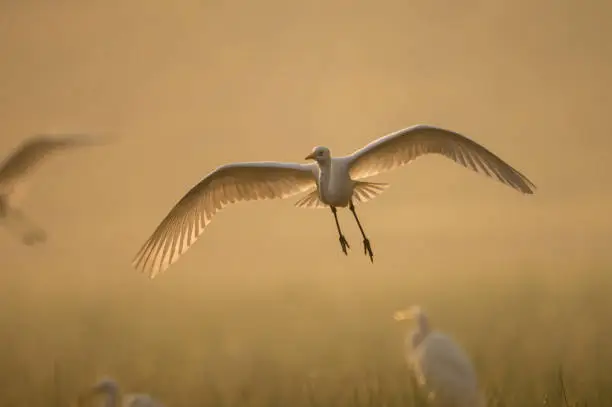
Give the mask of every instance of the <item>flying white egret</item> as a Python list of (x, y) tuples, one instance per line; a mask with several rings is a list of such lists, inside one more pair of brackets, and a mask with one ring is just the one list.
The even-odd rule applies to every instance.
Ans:
[(418, 383), (428, 391), (428, 397), (437, 407), (485, 407), (485, 401), (484, 395), (480, 390), (475, 370), (466, 352), (454, 341), (448, 336), (440, 332), (431, 330), (427, 316), (419, 306), (413, 306), (405, 310), (395, 312), (394, 319), (400, 321), (412, 319), (416, 321), (417, 328), (406, 336), (406, 358), (409, 365), (415, 374)]
[(148, 271), (150, 279), (165, 270), (192, 246), (216, 213), (230, 203), (262, 199), (286, 198), (311, 190), (308, 194), (296, 202), (296, 207), (311, 208), (331, 208), (335, 221), (342, 250), (347, 255), (348, 243), (341, 230), (337, 216), (337, 207), (348, 207), (354, 216), (363, 238), (364, 251), (373, 262), (372, 248), (355, 211), (354, 201), (365, 202), (381, 194), (389, 184), (359, 181), (364, 178), (388, 171), (409, 163), (424, 154), (441, 154), (474, 171), (480, 171), (526, 194), (533, 194), (535, 185), (523, 175), (487, 149), (473, 141), (453, 131), (426, 125), (417, 125), (383, 136), (348, 156), (332, 158), (329, 148), (318, 146), (305, 158), (316, 162), (309, 164), (270, 162), (247, 162), (222, 165), (210, 173), (182, 197), (164, 218), (133, 259), (133, 266), (143, 272)]
[(121, 394), (121, 392), (118, 384), (113, 378), (103, 378), (78, 398), (78, 407), (85, 405), (87, 402), (96, 396), (102, 395), (104, 398), (104, 407), (166, 407), (160, 401), (156, 400), (149, 395), (141, 393)]
[(11, 232), (18, 234), (25, 244), (30, 245), (46, 240), (46, 234), (43, 229), (34, 224), (18, 207), (30, 184), (30, 177), (35, 169), (37, 169), (45, 157), (54, 152), (74, 147), (104, 144), (110, 140), (96, 136), (78, 135), (42, 135), (29, 138), (20, 144), (0, 165), (0, 219)]

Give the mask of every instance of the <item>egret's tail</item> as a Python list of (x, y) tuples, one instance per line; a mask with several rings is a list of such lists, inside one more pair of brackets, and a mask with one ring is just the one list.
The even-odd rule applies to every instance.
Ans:
[(295, 206), (301, 208), (308, 208), (313, 209), (324, 208), (328, 207), (319, 199), (318, 189), (314, 189), (314, 190), (304, 196), (295, 202)]
[(364, 203), (375, 198), (383, 192), (389, 187), (389, 183), (377, 183), (360, 181), (356, 181), (354, 186), (353, 197), (357, 202)]
[[(389, 184), (385, 183), (377, 183), (361, 181), (355, 181), (353, 193), (353, 198), (355, 202), (364, 203), (376, 197), (389, 187)], [(325, 208), (329, 207), (320, 200), (318, 190), (316, 188), (298, 200), (295, 204), (295, 207), (316, 209), (319, 208)]]

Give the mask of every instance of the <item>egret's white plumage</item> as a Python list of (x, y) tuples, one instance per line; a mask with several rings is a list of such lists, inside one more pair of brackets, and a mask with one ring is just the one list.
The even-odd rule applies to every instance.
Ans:
[(103, 144), (110, 140), (99, 136), (79, 135), (39, 135), (28, 139), (21, 143), (0, 165), (0, 218), (8, 229), (19, 235), (25, 244), (33, 244), (45, 240), (45, 232), (37, 226), (19, 209), (19, 205), (26, 194), (32, 173), (37, 169), (47, 156), (53, 153), (70, 148)]
[(102, 405), (105, 407), (166, 407), (160, 401), (156, 400), (148, 394), (138, 393), (122, 394), (118, 384), (113, 378), (103, 378), (95, 384), (78, 398), (78, 406), (83, 407), (97, 396), (103, 396), (103, 401)]
[(535, 186), (527, 178), (484, 147), (455, 132), (427, 125), (417, 125), (384, 136), (348, 156), (333, 158), (327, 147), (317, 147), (305, 158), (315, 160), (313, 164), (265, 162), (238, 163), (223, 165), (210, 173), (187, 193), (170, 211), (143, 245), (133, 260), (134, 267), (148, 273), (151, 278), (164, 271), (192, 246), (215, 214), (229, 203), (262, 199), (287, 198), (303, 192), (309, 193), (296, 202), (296, 207), (317, 208), (330, 207), (334, 215), (344, 253), (349, 245), (341, 232), (336, 213), (336, 207), (349, 207), (358, 223), (364, 239), (364, 251), (373, 259), (371, 248), (354, 210), (353, 201), (365, 202), (381, 194), (388, 184), (367, 182), (359, 180), (402, 166), (425, 154), (441, 154), (470, 169), (482, 172), (526, 194), (533, 193)]
[(402, 311), (398, 311), (393, 315), (396, 322), (411, 319), (416, 321), (417, 328), (409, 333), (406, 339), (406, 358), (409, 365), (415, 374), (418, 383), (429, 392), (429, 399), (438, 407), (485, 407), (485, 401), (484, 395), (480, 390), (475, 370), (466, 352), (452, 339), (443, 333), (431, 330), (427, 316), (418, 305)]

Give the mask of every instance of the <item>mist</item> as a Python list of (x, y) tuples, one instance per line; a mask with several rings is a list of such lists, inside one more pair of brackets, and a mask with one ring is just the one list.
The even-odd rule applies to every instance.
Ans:
[[(436, 327), (453, 335), (471, 354), (485, 388), (513, 406), (537, 401), (554, 386), (557, 369), (563, 365), (570, 394), (582, 401), (608, 400), (610, 353), (603, 342), (609, 333), (611, 235), (609, 174), (612, 169), (612, 153), (608, 117), (612, 107), (611, 7), (605, 2), (537, 1), (386, 1), (378, 3), (334, 1), (291, 4), (276, 0), (253, 2), (199, 1), (0, 1), (0, 132), (0, 151), (7, 155), (24, 138), (40, 132), (110, 132), (120, 137), (114, 145), (52, 158), (37, 175), (23, 208), (50, 233), (44, 246), (26, 247), (1, 228), (0, 319), (3, 328), (0, 379), (0, 405), (65, 405), (102, 373), (115, 376), (126, 388), (152, 392), (173, 406), (224, 402), (269, 405), (272, 393), (298, 404), (310, 401), (299, 383), (317, 380), (319, 402), (340, 403), (375, 376), (382, 377), (385, 397), (396, 397), (407, 382), (402, 350), (406, 327), (392, 321), (393, 311), (417, 302), (427, 310)], [(357, 208), (376, 255), (374, 265), (361, 253), (359, 232), (348, 210), (339, 216), (351, 248), (348, 258), (340, 252), (330, 211), (297, 209), (291, 200), (232, 205), (217, 214), (193, 248), (165, 273), (151, 281), (130, 266), (131, 259), (169, 209), (193, 185), (220, 164), (238, 161), (300, 161), (316, 145), (325, 145), (336, 155), (348, 154), (380, 136), (421, 122), (455, 130), (484, 145), (530, 178), (539, 187), (529, 197), (443, 158), (428, 156), (373, 180), (392, 184), (380, 197)]]

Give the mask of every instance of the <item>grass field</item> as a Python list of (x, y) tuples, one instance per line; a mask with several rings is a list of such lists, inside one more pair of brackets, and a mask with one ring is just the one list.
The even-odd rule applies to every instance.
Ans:
[[(123, 288), (118, 283), (111, 297), (102, 291), (49, 290), (21, 286), (3, 287), (4, 303), (0, 315), (3, 331), (0, 358), (0, 406), (68, 406), (79, 392), (101, 375), (113, 375), (126, 390), (151, 392), (170, 406), (419, 406), (422, 395), (413, 390), (403, 357), (402, 342), (409, 325), (392, 321), (393, 310), (414, 303), (423, 304), (434, 326), (448, 332), (464, 345), (472, 356), (491, 406), (519, 406), (544, 405), (559, 406), (568, 405), (612, 406), (610, 327), (610, 275), (605, 268), (580, 271), (589, 278), (578, 278), (580, 272), (559, 274), (517, 273), (500, 281), (492, 275), (461, 281), (458, 276), (444, 284), (434, 279), (412, 282), (355, 279), (355, 284), (332, 290), (313, 277), (254, 287), (195, 287), (179, 291), (177, 279), (155, 280), (157, 284)], [(564, 396), (560, 378), (561, 371), (566, 392)]]

